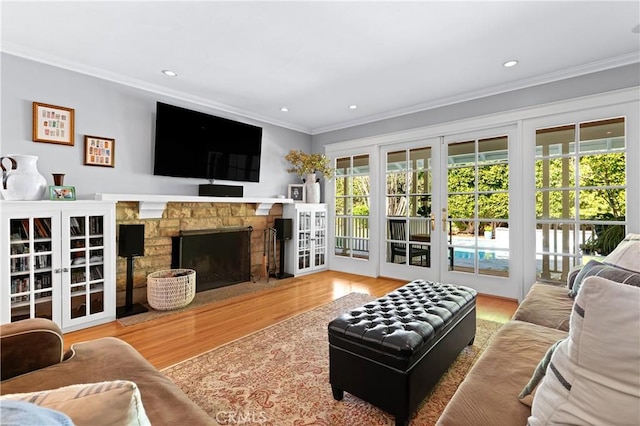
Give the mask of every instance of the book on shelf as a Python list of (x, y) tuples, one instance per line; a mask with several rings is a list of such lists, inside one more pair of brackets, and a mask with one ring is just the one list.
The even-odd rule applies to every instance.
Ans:
[(40, 239), (50, 238), (50, 234), (45, 224), (47, 220), (48, 219), (42, 218), (34, 218), (34, 227), (36, 231), (36, 238), (42, 238)]
[(16, 258), (11, 258), (11, 273), (28, 272), (29, 270), (29, 257), (14, 257)]
[(103, 233), (102, 230), (102, 225), (103, 221), (101, 216), (91, 216), (90, 219), (90, 234), (93, 235), (100, 235)]
[(70, 220), (70, 230), (71, 236), (80, 236), (84, 235), (84, 233), (80, 224), (80, 221), (75, 217), (71, 217)]
[(29, 229), (29, 219), (22, 219), (22, 226), (24, 233), (26, 239), (29, 239), (29, 234), (30, 236)]
[(34, 284), (35, 290), (47, 289), (52, 287), (51, 276), (52, 275), (48, 274), (44, 273), (45, 274), (37, 274), (35, 277)]
[(95, 266), (91, 268), (91, 278), (92, 282), (94, 280), (103, 279), (102, 268), (98, 266)]
[(29, 291), (29, 278), (15, 278), (11, 280), (11, 294), (23, 293)]

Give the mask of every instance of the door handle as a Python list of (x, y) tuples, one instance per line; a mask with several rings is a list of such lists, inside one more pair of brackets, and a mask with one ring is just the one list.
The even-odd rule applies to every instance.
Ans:
[(435, 231), (435, 214), (433, 213), (430, 214), (431, 224), (431, 230), (434, 231)]
[(442, 208), (442, 231), (445, 232), (447, 231), (446, 226), (447, 228), (447, 221), (446, 208)]

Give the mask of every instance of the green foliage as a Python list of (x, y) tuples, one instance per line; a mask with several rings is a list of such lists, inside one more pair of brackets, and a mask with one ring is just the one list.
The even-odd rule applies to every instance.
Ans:
[[(624, 153), (610, 153), (610, 154), (586, 156), (580, 159), (580, 185), (583, 187), (597, 187), (624, 186), (626, 181), (625, 162), (626, 164)], [(586, 192), (587, 197), (592, 199), (600, 204), (604, 203), (604, 206), (598, 205), (597, 207), (591, 203), (584, 202), (584, 208), (595, 210), (589, 212), (591, 217), (603, 214), (609, 213), (614, 217), (619, 217), (625, 214), (625, 190), (618, 188), (610, 188), (608, 189), (600, 189)], [(581, 209), (583, 208), (583, 201), (581, 195)], [(580, 216), (587, 216), (585, 213)]]
[(353, 215), (356, 216), (368, 216), (369, 214), (369, 206), (367, 205), (361, 204), (359, 205), (354, 205), (353, 210)]
[[(621, 188), (601, 188), (606, 187), (624, 186), (626, 182), (625, 165), (626, 161), (623, 153), (609, 153), (597, 155), (588, 155), (580, 158), (580, 185), (583, 189), (579, 193), (580, 218), (585, 219), (596, 219), (604, 214), (609, 214), (613, 217), (620, 217), (625, 215), (625, 201), (626, 191)], [(572, 157), (536, 161), (535, 171), (537, 188), (570, 188), (575, 187), (575, 163)], [(543, 191), (538, 191), (536, 195), (536, 216), (548, 218), (574, 218), (575, 190), (562, 191), (558, 190), (549, 192), (549, 203), (548, 210), (544, 212)], [(545, 183), (544, 176), (545, 166), (548, 167), (547, 178)]]
[[(588, 253), (597, 253), (603, 256), (605, 256), (612, 252), (616, 247), (625, 237), (625, 228), (623, 225), (615, 224), (608, 225), (604, 224), (598, 224), (594, 226), (595, 234), (590, 237), (585, 243), (583, 247)], [(620, 220), (624, 221), (625, 217), (617, 218), (605, 214), (598, 218), (601, 220)]]
[[(475, 209), (478, 209), (477, 213), (479, 218), (493, 219), (492, 224), (496, 227), (503, 223), (499, 219), (509, 219), (509, 198), (508, 189), (509, 169), (507, 164), (493, 164), (479, 167), (477, 178), (475, 167), (466, 167), (452, 168), (448, 170), (448, 191), (453, 194), (448, 197), (448, 213), (451, 218), (475, 218)], [(455, 221), (454, 225), (459, 231), (471, 233), (474, 231), (474, 221)], [(476, 190), (480, 192), (477, 207), (474, 194)]]
[(369, 216), (370, 190), (370, 176), (338, 176), (335, 181), (336, 197), (344, 197), (347, 203), (353, 204), (352, 211), (353, 216)]

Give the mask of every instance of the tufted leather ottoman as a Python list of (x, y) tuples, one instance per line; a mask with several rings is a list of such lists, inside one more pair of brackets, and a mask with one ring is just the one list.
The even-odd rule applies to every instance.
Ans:
[(473, 343), (476, 327), (475, 297), (476, 291), (467, 287), (442, 284), (421, 280), (416, 280), (384, 296), (340, 316), (329, 323), (328, 328), (330, 355), (330, 380), (334, 398), (340, 401), (346, 391), (394, 415), (398, 426), (408, 424), (411, 415), (465, 346)]

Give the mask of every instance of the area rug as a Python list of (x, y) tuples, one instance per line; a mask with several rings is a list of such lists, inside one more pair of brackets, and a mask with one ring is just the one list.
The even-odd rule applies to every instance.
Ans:
[(277, 287), (284, 284), (290, 283), (292, 279), (278, 279), (272, 278), (268, 282), (264, 279), (256, 282), (250, 281), (196, 293), (194, 300), (187, 306), (181, 309), (162, 311), (151, 308), (147, 303), (143, 305), (150, 310), (147, 312), (117, 319), (119, 323), (126, 327), (162, 317), (179, 313), (206, 305), (207, 304), (221, 301), (235, 297), (257, 292)]
[[(394, 417), (346, 392), (341, 402), (333, 400), (328, 374), (329, 365), (328, 360), (327, 323), (343, 312), (374, 299), (369, 295), (352, 293), (326, 305), (304, 313), (162, 370), (173, 381), (198, 405), (214, 419), (213, 424), (222, 424), (315, 426), (394, 425)], [(485, 348), (488, 342), (502, 324), (495, 322), (478, 319), (475, 343), (465, 348), (413, 416), (412, 425), (433, 425), (468, 371)]]

